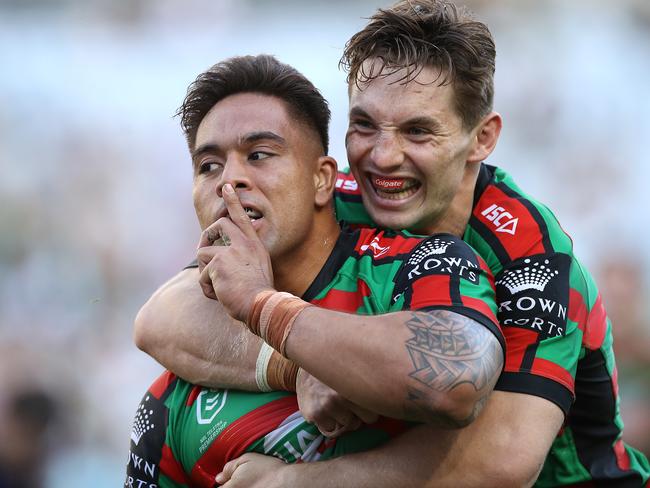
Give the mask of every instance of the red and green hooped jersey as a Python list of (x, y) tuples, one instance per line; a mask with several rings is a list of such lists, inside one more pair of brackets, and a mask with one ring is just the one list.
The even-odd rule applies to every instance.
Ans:
[[(616, 368), (612, 346), (612, 326), (607, 316), (594, 280), (573, 254), (572, 242), (549, 209), (524, 193), (507, 173), (498, 168), (484, 164), (481, 168), (475, 191), (473, 211), (463, 237), (488, 264), (496, 279), (498, 316), (506, 341), (506, 363), (496, 389), (540, 396), (557, 404), (566, 414), (565, 425), (552, 446), (536, 485), (542, 487), (571, 486), (600, 486), (633, 487), (646, 486), (650, 477), (650, 465), (642, 454), (622, 442), (623, 423), (620, 415)], [(351, 174), (341, 172), (337, 183), (336, 208), (338, 220), (367, 225), (372, 223), (362, 204), (359, 189)]]
[[(149, 389), (137, 410), (133, 427), (125, 487), (212, 487), (216, 476), (226, 462), (246, 452), (256, 452), (276, 456), (288, 462), (299, 462), (325, 459), (374, 447), (403, 431), (408, 424), (387, 418), (336, 439), (327, 439), (300, 416), (295, 395), (284, 392), (257, 393), (232, 390), (213, 390), (192, 385), (166, 371)], [(324, 308), (359, 314), (374, 315), (403, 310), (423, 310), (448, 309), (472, 318), (492, 331), (504, 348), (504, 342), (496, 317), (496, 305), (493, 279), (485, 262), (459, 238), (446, 234), (423, 238), (404, 233), (363, 228), (354, 230), (344, 229), (325, 265), (302, 298)], [(425, 355), (414, 339), (406, 344), (411, 355)], [(422, 373), (426, 374), (426, 361), (422, 360)]]

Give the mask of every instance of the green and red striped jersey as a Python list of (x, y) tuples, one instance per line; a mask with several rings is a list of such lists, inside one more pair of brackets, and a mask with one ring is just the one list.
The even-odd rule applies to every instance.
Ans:
[[(594, 280), (574, 255), (572, 241), (547, 207), (524, 193), (507, 173), (499, 168), (482, 164), (474, 194), (473, 210), (463, 237), (488, 264), (496, 279), (498, 318), (506, 339), (506, 364), (495, 389), (539, 396), (556, 403), (565, 412), (566, 422), (551, 448), (542, 471), (535, 486), (549, 487), (581, 485), (628, 487), (645, 486), (650, 476), (650, 466), (644, 455), (622, 442), (623, 423), (620, 415), (616, 368), (612, 345), (612, 328)], [(359, 189), (351, 174), (340, 172), (335, 196), (337, 219), (353, 224), (374, 225), (363, 206)]]
[[(166, 371), (149, 389), (137, 410), (132, 433), (125, 487), (212, 487), (216, 476), (226, 462), (246, 452), (255, 452), (276, 456), (288, 462), (302, 462), (329, 458), (377, 446), (407, 428), (407, 423), (383, 418), (376, 423), (334, 439), (323, 437), (315, 426), (305, 421), (300, 414), (295, 395), (287, 392), (258, 393), (197, 387)], [(328, 260), (302, 298), (324, 308), (358, 314), (373, 315), (405, 310), (450, 310), (474, 319), (492, 331), (504, 348), (504, 341), (497, 322), (494, 283), (487, 264), (462, 240), (449, 234), (441, 234), (425, 238), (404, 233), (363, 228), (343, 230)], [(405, 344), (410, 355), (418, 358), (419, 374), (427, 375), (427, 354), (433, 354), (417, 342), (423, 331), (413, 330), (413, 339)]]

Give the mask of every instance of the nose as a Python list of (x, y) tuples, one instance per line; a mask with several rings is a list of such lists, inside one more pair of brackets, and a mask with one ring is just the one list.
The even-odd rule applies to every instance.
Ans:
[(371, 157), (373, 162), (377, 168), (387, 172), (395, 169), (402, 165), (404, 158), (404, 153), (399, 135), (392, 131), (382, 130), (379, 134), (371, 152)]
[(231, 184), (234, 189), (251, 189), (251, 180), (246, 162), (237, 157), (231, 157), (226, 160), (220, 179), (217, 184), (216, 189), (217, 194), (221, 199), (223, 186), (227, 183)]

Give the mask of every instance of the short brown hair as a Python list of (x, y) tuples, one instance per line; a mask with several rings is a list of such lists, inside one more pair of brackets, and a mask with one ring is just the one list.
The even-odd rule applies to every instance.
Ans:
[[(348, 71), (348, 83), (361, 83), (405, 69), (406, 73), (398, 82), (409, 83), (424, 68), (433, 68), (441, 70), (437, 80), (442, 85), (451, 83), (454, 90), (456, 108), (466, 128), (473, 128), (492, 108), (494, 89), (493, 84), (496, 51), (494, 41), (487, 25), (474, 20), (468, 11), (444, 0), (400, 0), (390, 8), (378, 10), (366, 26), (348, 41), (340, 64)], [(363, 66), (364, 61), (373, 58), (381, 60), (382, 68), (378, 71), (367, 72)]]
[(294, 68), (279, 61), (271, 55), (260, 55), (256, 56), (240, 56), (227, 59), (215, 65), (200, 75), (188, 88), (187, 95), (177, 113), (181, 118), (181, 125), (191, 151), (194, 147), (198, 126), (213, 106), (228, 96), (240, 93), (258, 93), (277, 97), (284, 101), (292, 115), (300, 122), (304, 123), (318, 134), (324, 153), (328, 153), (330, 111), (327, 102), (317, 88), (303, 75)]

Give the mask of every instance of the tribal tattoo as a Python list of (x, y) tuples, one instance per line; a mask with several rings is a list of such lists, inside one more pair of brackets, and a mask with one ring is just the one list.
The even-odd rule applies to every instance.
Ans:
[(479, 413), (499, 375), (502, 366), (503, 354), (499, 345), (489, 330), (469, 318), (450, 311), (438, 310), (432, 313), (414, 312), (405, 324), (414, 335), (405, 344), (414, 367), (409, 376), (417, 381), (417, 387), (409, 389), (409, 399), (416, 404), (429, 393), (425, 390), (432, 390), (443, 393), (447, 393), (462, 385), (469, 385), (477, 392), (483, 393), (474, 406), (472, 414), (462, 424), (468, 423)]

